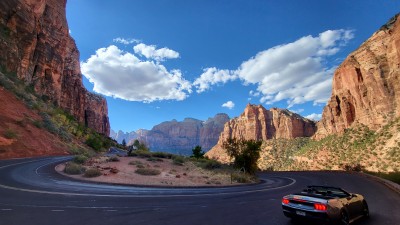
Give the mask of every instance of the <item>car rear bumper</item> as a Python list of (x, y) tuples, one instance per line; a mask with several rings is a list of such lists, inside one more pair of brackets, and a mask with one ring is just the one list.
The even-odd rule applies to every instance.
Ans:
[(321, 221), (328, 222), (330, 221), (328, 214), (326, 212), (322, 212), (308, 211), (294, 208), (283, 205), (283, 207), (282, 205), (284, 215), (291, 218), (302, 219), (317, 221)]

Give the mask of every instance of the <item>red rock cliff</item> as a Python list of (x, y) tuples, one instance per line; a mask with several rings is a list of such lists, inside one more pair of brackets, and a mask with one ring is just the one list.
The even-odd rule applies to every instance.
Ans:
[(207, 154), (210, 158), (214, 158), (224, 162), (228, 161), (226, 153), (221, 147), (224, 140), (231, 138), (250, 140), (265, 140), (277, 138), (281, 138), (290, 139), (298, 137), (310, 137), (315, 133), (316, 129), (315, 123), (285, 109), (281, 109), (273, 108), (269, 110), (260, 105), (254, 105), (248, 104), (243, 112), (240, 116), (229, 121), (224, 125), (224, 129), (219, 138), (218, 144), (211, 149)]
[(88, 92), (83, 86), (79, 61), (79, 52), (74, 41), (70, 36), (65, 12), (66, 0), (8, 0), (4, 1), (0, 1), (0, 64), (3, 70), (16, 73), (19, 78), (25, 80), (27, 84), (33, 85), (36, 91), (49, 99), (73, 115), (81, 122), (100, 133), (108, 135), (110, 131), (107, 104), (104, 98)]
[(398, 14), (377, 31), (355, 51), (349, 55), (334, 73), (332, 95), (323, 111), (322, 119), (318, 124), (318, 130), (315, 136), (317, 138), (322, 138), (329, 134), (336, 133), (342, 133), (345, 129), (350, 127), (355, 124), (363, 124), (367, 126), (371, 129), (377, 129), (392, 119), (400, 116), (400, 20)]

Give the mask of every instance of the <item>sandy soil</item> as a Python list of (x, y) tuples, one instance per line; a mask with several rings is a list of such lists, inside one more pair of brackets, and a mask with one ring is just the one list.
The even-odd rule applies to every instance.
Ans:
[[(149, 161), (145, 158), (133, 157), (118, 157), (120, 161), (116, 162), (108, 162), (108, 157), (96, 157), (84, 165), (88, 168), (97, 166), (102, 172), (102, 176), (91, 178), (87, 178), (82, 175), (69, 175), (64, 173), (65, 163), (59, 165), (55, 168), (60, 173), (70, 177), (82, 180), (87, 180), (100, 182), (139, 185), (162, 186), (217, 186), (238, 185), (238, 183), (231, 183), (231, 174), (207, 170), (197, 167), (193, 162), (188, 161), (181, 165), (175, 165), (171, 159), (159, 159), (163, 161)], [(141, 175), (134, 172), (140, 167), (151, 168), (162, 172), (158, 175), (153, 176), (149, 175)]]

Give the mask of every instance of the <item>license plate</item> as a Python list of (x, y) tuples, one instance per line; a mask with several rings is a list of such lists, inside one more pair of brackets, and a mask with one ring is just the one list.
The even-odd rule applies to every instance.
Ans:
[(302, 211), (296, 211), (296, 214), (302, 216), (306, 216), (306, 213)]

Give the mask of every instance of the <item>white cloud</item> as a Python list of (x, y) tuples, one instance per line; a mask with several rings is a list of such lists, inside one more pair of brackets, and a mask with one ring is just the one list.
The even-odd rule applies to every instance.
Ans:
[(210, 68), (207, 68), (203, 70), (203, 72), (200, 77), (195, 80), (193, 84), (197, 89), (198, 94), (207, 90), (212, 86), (210, 85), (223, 84), (227, 82), (230, 81), (237, 79), (237, 74), (236, 76), (235, 71), (225, 70), (220, 70), (214, 67)]
[(222, 104), (222, 107), (225, 107), (229, 109), (233, 109), (235, 105), (232, 101), (227, 101), (226, 103)]
[(313, 113), (311, 114), (304, 117), (306, 118), (314, 121), (318, 121), (322, 118), (322, 114), (320, 114)]
[(127, 45), (135, 43), (140, 43), (141, 41), (137, 39), (129, 38), (123, 38), (117, 37), (119, 38), (115, 38), (114, 37), (113, 42), (122, 44)]
[(95, 55), (93, 55), (85, 62), (81, 63), (82, 72), (84, 76), (88, 78), (90, 82), (94, 84), (94, 91), (104, 95), (131, 101), (137, 101), (150, 102), (160, 100), (184, 100), (191, 91), (191, 84), (183, 78), (180, 70), (173, 70), (169, 71), (161, 64), (150, 61), (142, 61), (133, 54), (121, 50), (117, 47), (112, 45), (106, 48), (102, 48), (97, 50)]
[(170, 59), (177, 58), (179, 57), (179, 53), (166, 47), (158, 49), (155, 45), (148, 45), (141, 43), (133, 47), (135, 53), (142, 55), (149, 59), (154, 59), (158, 61), (162, 61), (166, 59)]
[(258, 90), (250, 92), (250, 96), (256, 97), (260, 94), (260, 102), (268, 104), (272, 104), (279, 101), (286, 100), (289, 108), (295, 105), (311, 101), (315, 104), (326, 103), (330, 96), (331, 92), (332, 75), (334, 71), (335, 67), (329, 67), (325, 65), (326, 58), (335, 54), (354, 37), (353, 31), (340, 29), (342, 30), (329, 30), (322, 33), (315, 37), (310, 35), (301, 38), (291, 43), (276, 46), (260, 52), (248, 60), (243, 62), (237, 70), (223, 70), (216, 68), (206, 68), (203, 73), (194, 83), (198, 92), (202, 92), (210, 88), (211, 85), (228, 82), (239, 78), (246, 84), (255, 84)]
[(324, 103), (329, 99), (331, 92), (331, 81), (334, 68), (325, 68), (323, 61), (325, 57), (338, 53), (340, 46), (345, 45), (353, 36), (352, 31), (344, 30), (329, 30), (322, 33), (317, 37), (308, 36), (303, 37), (292, 43), (277, 46), (259, 53), (254, 57), (242, 63), (238, 71), (239, 77), (246, 82), (258, 85), (257, 91), (261, 92), (263, 97), (260, 99), (264, 103), (269, 104), (286, 99), (289, 108), (296, 104), (301, 104), (312, 100), (315, 104)]
[(291, 109), (290, 111), (291, 111), (298, 114), (304, 111), (305, 110), (301, 108), (296, 110)]

